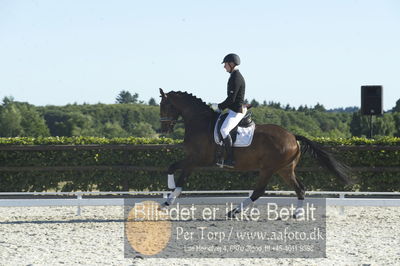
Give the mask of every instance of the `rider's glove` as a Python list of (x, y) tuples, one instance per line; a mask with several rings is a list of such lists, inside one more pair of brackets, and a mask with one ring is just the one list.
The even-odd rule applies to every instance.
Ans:
[(215, 111), (219, 113), (222, 111), (220, 110), (217, 103), (213, 103), (212, 105), (211, 103), (211, 108)]

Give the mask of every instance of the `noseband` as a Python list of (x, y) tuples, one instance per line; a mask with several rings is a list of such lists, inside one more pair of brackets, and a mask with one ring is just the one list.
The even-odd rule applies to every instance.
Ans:
[(175, 122), (178, 120), (168, 117), (161, 117), (160, 120), (160, 122), (167, 122), (170, 121)]
[(174, 126), (177, 123), (183, 122), (183, 120), (179, 120), (169, 117), (161, 117), (160, 120), (160, 122), (170, 122), (170, 126)]

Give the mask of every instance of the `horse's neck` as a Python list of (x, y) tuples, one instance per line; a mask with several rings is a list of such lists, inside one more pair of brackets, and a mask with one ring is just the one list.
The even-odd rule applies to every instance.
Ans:
[(192, 104), (185, 104), (178, 107), (178, 108), (185, 122), (186, 121), (191, 122), (194, 120), (209, 120), (209, 118), (207, 117), (211, 117), (211, 111), (208, 110), (204, 108), (196, 108), (196, 110), (193, 110), (193, 108)]
[(196, 114), (195, 112), (195, 114), (191, 114), (184, 116), (183, 117), (185, 129), (185, 132), (190, 134), (191, 135), (204, 134), (208, 134), (211, 132), (216, 121), (217, 115), (212, 113), (208, 114), (200, 113)]
[(208, 134), (211, 126), (213, 129), (213, 123), (215, 123), (217, 114), (212, 112), (212, 111), (205, 108), (196, 108), (196, 110), (193, 109), (193, 103), (176, 102), (175, 107), (179, 110), (184, 121), (185, 132), (191, 135), (204, 134)]

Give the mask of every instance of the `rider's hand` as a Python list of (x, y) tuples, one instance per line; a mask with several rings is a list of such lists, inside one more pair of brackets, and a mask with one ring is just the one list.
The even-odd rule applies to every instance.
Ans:
[(215, 111), (219, 113), (222, 111), (220, 110), (217, 103), (213, 103), (212, 105), (211, 103), (211, 108)]

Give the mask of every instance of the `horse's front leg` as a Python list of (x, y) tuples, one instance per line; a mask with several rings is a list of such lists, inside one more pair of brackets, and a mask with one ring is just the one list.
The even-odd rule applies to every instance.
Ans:
[[(174, 163), (169, 166), (168, 171), (168, 187), (169, 189), (173, 189), (172, 193), (170, 193), (167, 199), (167, 201), (162, 204), (162, 207), (164, 207), (172, 205), (175, 201), (177, 197), (181, 194), (182, 190), (182, 188), (185, 182), (187, 177), (192, 173), (193, 167), (192, 160), (188, 157), (180, 161)], [(177, 184), (175, 184), (174, 174), (176, 170), (181, 169), (182, 169), (182, 171), (179, 178), (177, 182)]]
[(176, 188), (174, 176), (175, 171), (179, 169), (183, 169), (183, 167), (185, 164), (187, 160), (188, 159), (184, 159), (179, 161), (178, 161), (170, 165), (167, 172), (168, 174), (168, 188), (170, 189), (174, 189)]
[(167, 200), (162, 205), (161, 203), (161, 208), (163, 208), (167, 207), (175, 203), (176, 198), (178, 198), (182, 191), (182, 188), (187, 178), (191, 173), (193, 169), (193, 167), (189, 166), (191, 167), (186, 167), (182, 169), (182, 172), (177, 182), (176, 186), (173, 190), (172, 193), (169, 194)]

